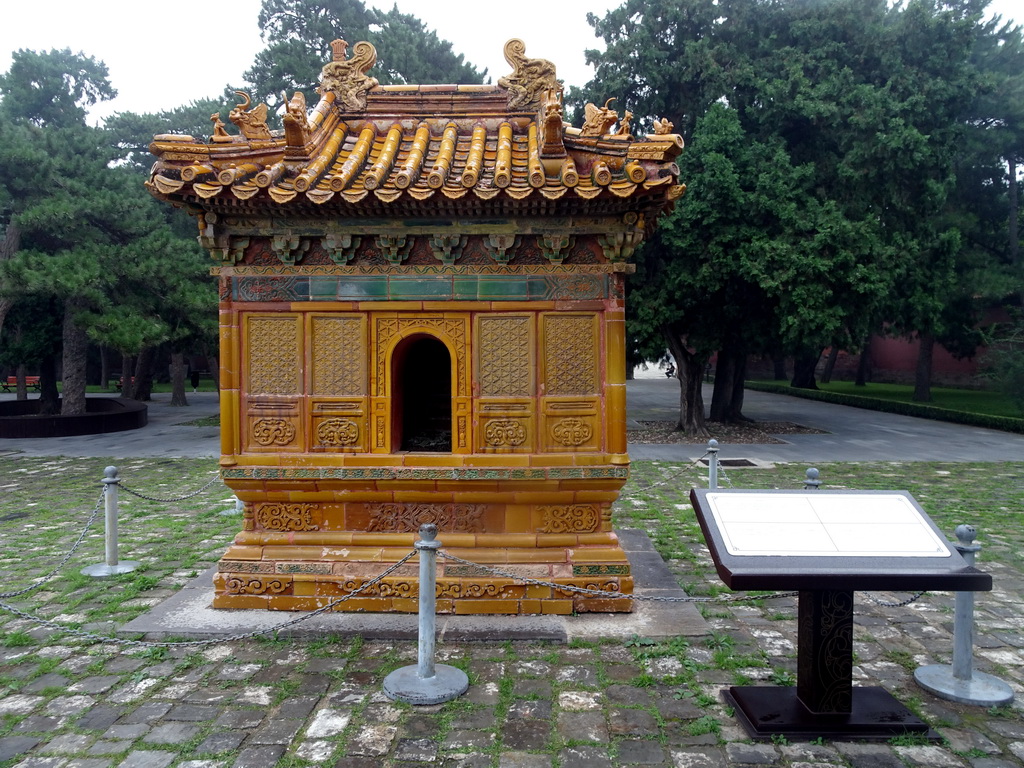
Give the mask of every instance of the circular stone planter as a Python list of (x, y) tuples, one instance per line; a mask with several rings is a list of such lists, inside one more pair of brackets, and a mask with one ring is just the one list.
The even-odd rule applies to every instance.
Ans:
[(0, 438), (32, 438), (59, 437), (116, 432), (141, 428), (148, 423), (148, 411), (145, 403), (117, 398), (86, 398), (86, 414), (76, 416), (54, 415), (38, 416), (39, 400), (35, 398), (30, 400), (0, 402)]

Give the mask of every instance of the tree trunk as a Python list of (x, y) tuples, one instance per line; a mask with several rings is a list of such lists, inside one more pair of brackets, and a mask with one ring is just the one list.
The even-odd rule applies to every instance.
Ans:
[(82, 415), (86, 413), (86, 366), (88, 341), (85, 329), (79, 325), (75, 316), (79, 305), (75, 299), (65, 301), (62, 339), (63, 349), (62, 365), (63, 373), (63, 381), (61, 403), (61, 415)]
[(871, 377), (871, 350), (872, 336), (870, 333), (865, 341), (858, 361), (858, 365), (855, 383), (858, 387), (865, 386)]
[(184, 354), (180, 352), (172, 352), (171, 357), (171, 380), (172, 388), (170, 406), (189, 406), (186, 396), (185, 381), (186, 364), (184, 358)]
[(912, 400), (919, 402), (931, 402), (932, 398), (930, 389), (931, 385), (932, 364), (935, 341), (934, 335), (929, 333), (921, 333), (919, 337), (919, 350), (915, 375), (915, 387)]
[(121, 395), (122, 398), (133, 399), (134, 391), (134, 362), (132, 356), (122, 353)]
[(110, 391), (110, 380), (111, 376), (110, 363), (110, 350), (104, 346), (100, 346), (100, 355), (101, 371), (100, 380), (102, 388), (106, 391)]
[(39, 401), (39, 415), (54, 415), (60, 413), (60, 395), (57, 387), (56, 364), (56, 356), (48, 355), (40, 362), (40, 385), (41, 391)]
[[(14, 223), (9, 223), (0, 239), (0, 263), (11, 259), (20, 248), (20, 228)], [(0, 331), (2, 331), (6, 317), (14, 303), (13, 298), (3, 296), (3, 286), (0, 284)]]
[(709, 411), (709, 420), (713, 422), (727, 422), (727, 407), (732, 388), (733, 366), (734, 361), (729, 349), (720, 349), (717, 354), (711, 404)]
[(821, 383), (830, 383), (835, 365), (837, 361), (839, 350), (838, 346), (834, 345), (831, 348), (820, 378)]
[(774, 375), (774, 379), (777, 381), (785, 381), (788, 377), (786, 372), (785, 361), (784, 357), (773, 357)]
[(219, 392), (220, 386), (220, 376), (219, 359), (216, 355), (212, 356), (208, 355), (206, 357), (207, 363), (210, 369), (210, 373), (213, 379), (215, 387)]
[(133, 398), (139, 401), (150, 401), (153, 384), (153, 367), (156, 356), (156, 346), (143, 347), (136, 360), (134, 389)]
[(747, 354), (741, 354), (734, 363), (732, 389), (728, 411), (728, 418), (731, 423), (753, 421), (742, 414), (742, 409), (744, 400), (746, 371), (747, 367)]
[[(28, 399), (28, 390), (26, 382), (26, 366), (22, 363), (17, 365), (15, 373), (16, 379), (16, 400), (23, 401)], [(20, 345), (23, 338), (23, 324), (19, 323), (14, 334), (16, 344)]]
[(18, 364), (16, 371), (16, 400), (23, 401), (28, 399), (28, 390), (26, 382), (26, 366), (23, 364)]
[(690, 353), (681, 340), (669, 327), (664, 327), (663, 332), (669, 350), (675, 361), (677, 371), (676, 375), (680, 384), (680, 412), (677, 428), (688, 436), (706, 438), (710, 436), (705, 423), (702, 384), (703, 369), (706, 359)]
[(1018, 202), (1018, 187), (1016, 158), (1012, 153), (1008, 159), (1009, 174), (1008, 185), (1008, 237), (1008, 248), (1010, 259), (1010, 263), (1016, 267), (1018, 276), (1018, 282), (1020, 286), (1020, 299), (1021, 307), (1024, 308), (1024, 262), (1021, 261), (1019, 243)]
[(748, 420), (742, 415), (743, 396), (746, 366), (746, 354), (741, 350), (727, 348), (719, 351), (717, 360), (714, 385), (709, 420), (714, 422), (731, 423)]
[(791, 387), (816, 390), (817, 386), (815, 378), (815, 370), (821, 355), (820, 349), (817, 353), (808, 353), (798, 354), (794, 360), (794, 374), (791, 383)]

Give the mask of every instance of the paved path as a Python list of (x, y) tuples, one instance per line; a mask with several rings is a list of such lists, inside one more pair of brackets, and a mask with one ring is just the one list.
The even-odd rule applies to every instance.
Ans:
[[(152, 457), (215, 458), (220, 457), (219, 427), (184, 426), (186, 422), (216, 416), (219, 412), (219, 397), (217, 392), (187, 393), (188, 407), (171, 407), (169, 393), (155, 394), (148, 406), (148, 424), (144, 428), (124, 432), (55, 438), (0, 439), (0, 453), (15, 452), (33, 456), (56, 456), (134, 458)], [(2, 394), (0, 401), (14, 399), (14, 394)]]
[[(737, 457), (784, 462), (862, 461), (890, 460), (909, 461), (1018, 461), (1024, 459), (1024, 435), (878, 412), (774, 394), (746, 390), (743, 413), (756, 421), (786, 421), (824, 430), (829, 434), (802, 434), (778, 436), (786, 442), (779, 444), (721, 444), (720, 457), (724, 459)], [(630, 420), (675, 420), (678, 416), (678, 382), (674, 379), (636, 379), (628, 384), (627, 413)], [(703, 455), (704, 445), (676, 444), (672, 445), (629, 445), (632, 459), (692, 460)], [(710, 385), (705, 385), (705, 402), (710, 403)]]
[[(1024, 436), (1003, 432), (890, 414), (747, 390), (744, 413), (757, 421), (787, 421), (825, 430), (828, 434), (782, 435), (783, 444), (721, 444), (721, 458), (747, 458), (783, 462), (860, 461), (885, 460), (922, 461), (1011, 461), (1024, 459)], [(55, 439), (0, 439), (0, 453), (15, 451), (29, 455), (216, 458), (220, 455), (219, 430), (215, 427), (182, 426), (186, 422), (218, 414), (218, 394), (211, 392), (188, 393), (189, 407), (171, 408), (168, 394), (157, 394), (149, 405), (149, 424), (145, 428), (128, 432)], [(674, 420), (678, 414), (678, 385), (676, 379), (648, 378), (629, 381), (627, 407), (629, 420)], [(672, 445), (630, 445), (630, 455), (637, 460), (653, 459), (676, 461), (694, 460), (704, 454), (704, 444), (676, 444)], [(710, 403), (711, 391), (707, 386), (705, 401)], [(11, 399), (14, 395), (0, 395), (0, 400)]]

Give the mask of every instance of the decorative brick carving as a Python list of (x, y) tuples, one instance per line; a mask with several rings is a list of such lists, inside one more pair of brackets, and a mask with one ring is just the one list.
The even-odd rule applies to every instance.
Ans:
[(317, 515), (320, 506), (310, 503), (266, 503), (258, 506), (255, 512), (255, 521), (260, 528), (270, 531), (306, 531), (319, 530)]
[(378, 235), (376, 239), (378, 247), (386, 260), (392, 265), (397, 266), (403, 263), (408, 257), (410, 251), (415, 241), (404, 235)]
[(254, 440), (262, 446), (278, 445), (280, 446), (287, 445), (294, 441), (296, 434), (295, 426), (289, 421), (282, 419), (263, 418), (257, 420), (253, 423), (251, 432)]
[(315, 316), (312, 321), (312, 394), (324, 396), (360, 396), (366, 394), (367, 355), (362, 320), (357, 317), (337, 317)]
[(469, 598), (500, 597), (505, 595), (505, 588), (508, 584), (484, 583), (468, 583), (459, 581), (457, 582), (438, 582), (436, 589), (436, 598)]
[(528, 396), (532, 394), (531, 377), (529, 372), (532, 368), (530, 350), (530, 318), (523, 316), (486, 316), (479, 319), (479, 369), (480, 395), (486, 397), (517, 396)]
[(418, 582), (386, 580), (372, 586), (363, 588), (367, 581), (356, 579), (349, 579), (339, 584), (339, 591), (343, 594), (349, 594), (358, 591), (361, 596), (387, 597), (414, 598), (418, 596)]
[(436, 524), (441, 532), (478, 532), (484, 530), (483, 522), (484, 506), (475, 504), (428, 504), (381, 503), (383, 504), (368, 505), (369, 523), (367, 530), (378, 532), (417, 532), (421, 524), (430, 523)]
[(330, 563), (318, 562), (277, 562), (275, 572), (282, 574), (303, 574), (328, 575), (332, 573), (332, 567)]
[(443, 264), (448, 265), (454, 264), (460, 258), (469, 238), (465, 235), (437, 235), (430, 238), (429, 243), (433, 254), (436, 259)]
[(600, 518), (598, 511), (593, 505), (585, 504), (546, 506), (540, 508), (542, 516), (542, 522), (541, 533), (570, 533), (593, 532), (598, 529)]
[(282, 594), (289, 590), (290, 581), (270, 578), (266, 579), (242, 577), (228, 577), (225, 581), (225, 589), (230, 594), (260, 595), (265, 594)]
[(577, 395), (594, 394), (598, 391), (597, 374), (597, 355), (593, 317), (582, 315), (549, 315), (545, 321), (545, 360), (546, 390), (548, 395)]
[(222, 559), (218, 564), (218, 571), (230, 573), (275, 573), (275, 563), (267, 561), (228, 561)]
[(521, 445), (526, 441), (527, 435), (526, 430), (520, 421), (511, 419), (494, 419), (486, 422), (484, 428), (484, 437), (487, 444), (493, 447), (513, 447)]
[(284, 234), (286, 235), (274, 235), (271, 239), (271, 249), (284, 265), (293, 265), (300, 261), (310, 247), (311, 240), (295, 235)]
[(522, 239), (521, 235), (496, 235), (492, 234), (487, 237), (487, 254), (496, 262), (500, 264), (507, 264), (514, 256), (521, 243)]
[(299, 340), (299, 327), (296, 318), (253, 317), (248, 319), (249, 384), (248, 395), (267, 394), (291, 395), (300, 393), (301, 384)]
[(351, 446), (359, 442), (359, 428), (357, 423), (349, 419), (339, 418), (332, 418), (321, 421), (317, 428), (316, 434), (318, 443), (322, 445), (337, 447)]
[(377, 366), (377, 378), (376, 395), (386, 397), (386, 355), (382, 353), (392, 337), (414, 329), (418, 330), (433, 331), (440, 336), (447, 337), (454, 349), (457, 363), (457, 383), (455, 383), (456, 394), (468, 395), (466, 369), (467, 343), (466, 321), (461, 318), (378, 318), (376, 324)]
[(550, 429), (553, 439), (561, 445), (569, 447), (577, 447), (587, 442), (592, 437), (592, 429), (587, 423), (578, 418), (565, 418), (553, 423)]
[(537, 242), (543, 256), (552, 264), (561, 264), (568, 255), (575, 243), (575, 237), (566, 235), (541, 235), (537, 237)]
[[(602, 581), (604, 582), (574, 579), (570, 581), (566, 580), (559, 580), (567, 586), (591, 590), (606, 592), (621, 592), (620, 583), (616, 580)], [(569, 589), (555, 589), (554, 591), (557, 596), (577, 597), (595, 597), (597, 596), (584, 595)]]
[(352, 261), (362, 242), (362, 236), (347, 234), (334, 234), (328, 233), (322, 239), (322, 245), (332, 261), (339, 265), (346, 265)]

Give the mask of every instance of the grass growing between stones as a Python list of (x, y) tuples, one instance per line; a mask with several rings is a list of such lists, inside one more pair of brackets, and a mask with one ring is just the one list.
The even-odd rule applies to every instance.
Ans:
[[(704, 765), (724, 764), (724, 746), (747, 741), (718, 695), (722, 687), (736, 683), (792, 685), (795, 675), (793, 636), (796, 600), (752, 596), (751, 601), (701, 605), (713, 631), (705, 637), (654, 640), (638, 636), (626, 641), (578, 640), (566, 646), (524, 641), (439, 646), (439, 661), (465, 669), (473, 684), (464, 698), (434, 707), (413, 707), (385, 700), (380, 689), (388, 670), (415, 663), (415, 644), (332, 637), (293, 639), (273, 636), (201, 647), (128, 649), (106, 640), (70, 634), (0, 611), (0, 738), (69, 739), (60, 759), (85, 761), (100, 754), (168, 753), (171, 768), (202, 759), (204, 768), (229, 768), (242, 758), (279, 766), (400, 765), (406, 762), (468, 766), (541, 765), (691, 764), (672, 755), (699, 751)], [(221, 485), (183, 502), (150, 502), (122, 493), (121, 557), (142, 563), (135, 573), (100, 581), (79, 574), (81, 567), (103, 561), (103, 521), (98, 519), (77, 550), (50, 580), (22, 596), (0, 599), (20, 609), (103, 636), (166, 597), (215, 562), (241, 525), (239, 516), (222, 516), (230, 492)], [(958, 523), (975, 524), (983, 547), (978, 562), (1001, 582), (1020, 584), (1024, 533), (1018, 521), (1024, 506), (1024, 463), (980, 464), (874, 462), (819, 465), (824, 488), (909, 490), (948, 536)], [(18, 590), (54, 569), (74, 543), (98, 501), (103, 468), (113, 460), (14, 458), (1, 457), (0, 568), (6, 576), (0, 591)], [(871, 684), (884, 684), (936, 726), (983, 734), (1007, 755), (1009, 740), (990, 724), (1019, 727), (1020, 709), (941, 707), (912, 687), (909, 674), (925, 655), (948, 664), (948, 640), (918, 629), (949, 624), (948, 594), (901, 610), (864, 606), (875, 621), (855, 628), (855, 661)], [(662, 462), (637, 462), (614, 512), (616, 527), (645, 529), (681, 585), (695, 595), (728, 593), (714, 571), (688, 499), (691, 486), (706, 487), (706, 469)], [(197, 490), (218, 470), (213, 460), (150, 460), (123, 462), (119, 469), (124, 485), (164, 499)], [(801, 489), (805, 466), (783, 464), (772, 469), (727, 470), (734, 487)], [(191, 730), (173, 714), (181, 704), (214, 712)], [(148, 732), (169, 721), (179, 726), (161, 732), (181, 741), (170, 745), (146, 742)], [(984, 668), (1020, 675), (998, 648)], [(240, 732), (239, 744), (214, 738)], [(1020, 612), (1007, 610), (1004, 623), (1011, 626)], [(891, 749), (910, 749), (919, 745), (901, 741)], [(790, 764), (775, 743), (781, 766)], [(273, 757), (254, 757), (257, 746)], [(963, 754), (983, 751), (968, 745)]]
[[(908, 490), (949, 538), (954, 541), (953, 530), (959, 523), (973, 524), (978, 531), (978, 541), (983, 547), (977, 562), (998, 562), (1019, 569), (1024, 559), (1024, 530), (1018, 520), (1024, 505), (1024, 462), (983, 463), (895, 462), (819, 463), (823, 490)], [(707, 488), (707, 469), (658, 461), (642, 461), (631, 464), (631, 478), (615, 508), (616, 527), (644, 528), (683, 586), (699, 589), (702, 581), (707, 590), (720, 589), (688, 498), (691, 487)], [(805, 466), (781, 463), (771, 468), (731, 469), (721, 488), (802, 490)]]

